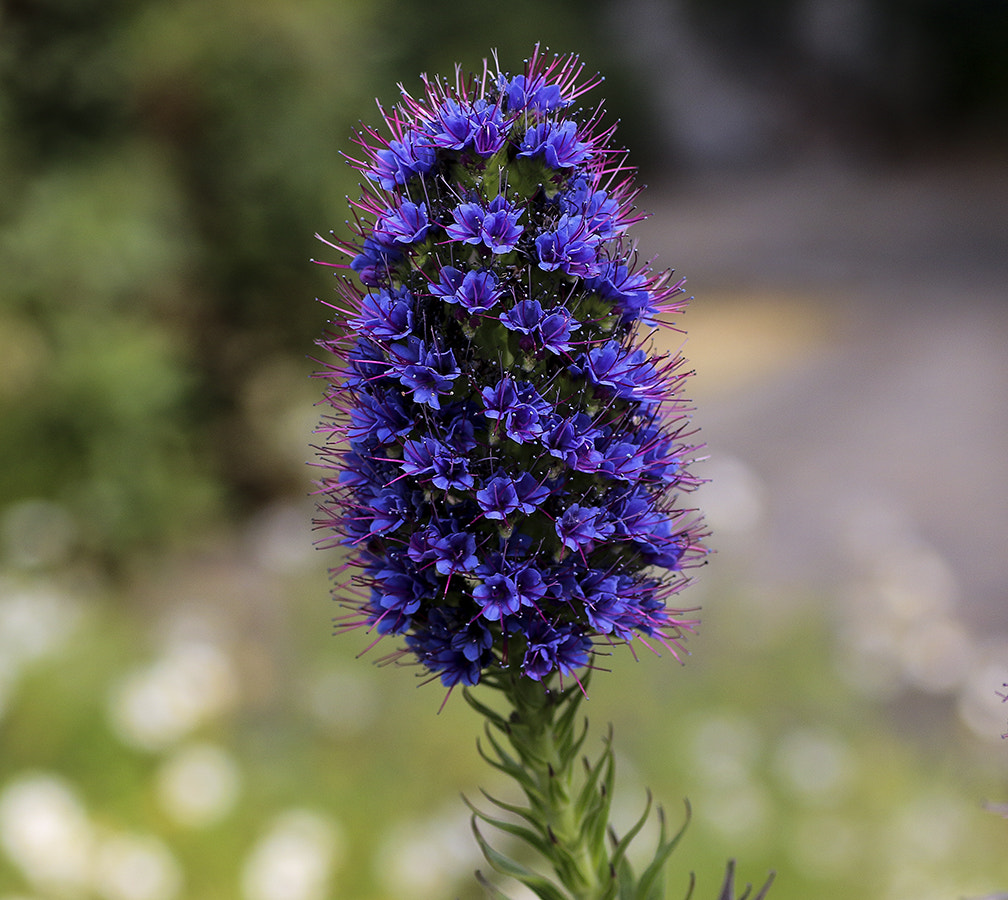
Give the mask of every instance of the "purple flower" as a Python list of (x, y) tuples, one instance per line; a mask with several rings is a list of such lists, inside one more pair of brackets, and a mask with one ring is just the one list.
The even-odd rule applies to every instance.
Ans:
[(488, 311), (495, 305), (500, 293), (496, 276), (490, 270), (468, 271), (464, 276), (460, 285), (453, 296), (458, 303), (469, 312), (474, 314)]
[(445, 431), (445, 441), (450, 448), (460, 454), (466, 454), (478, 446), (475, 436), (475, 427), (473, 421), (466, 416), (471, 414), (471, 410), (464, 407), (456, 410), (456, 416), (447, 423)]
[(580, 328), (580, 323), (575, 321), (567, 310), (561, 307), (548, 313), (539, 324), (538, 335), (544, 347), (558, 354), (568, 352), (571, 348), (569, 343), (572, 332)]
[(509, 438), (519, 443), (524, 443), (537, 439), (543, 434), (546, 423), (544, 418), (549, 411), (548, 405), (537, 401), (531, 396), (528, 401), (514, 404), (506, 413), (504, 417), (505, 432)]
[(591, 383), (607, 389), (616, 395), (624, 398), (645, 401), (649, 399), (661, 399), (661, 375), (654, 363), (640, 348), (628, 351), (618, 342), (608, 341), (603, 345), (595, 347), (570, 366), (571, 371), (585, 376)]
[(471, 270), (464, 273), (452, 266), (446, 265), (441, 268), (438, 284), (431, 284), (431, 295), (442, 297), (445, 302), (459, 305), (473, 315), (487, 311), (495, 305), (501, 294), (496, 276), (489, 270)]
[(508, 253), (514, 249), (523, 231), (522, 225), (517, 224), (523, 213), (509, 205), (503, 195), (499, 195), (490, 204), (481, 226), (480, 234), (482, 242), (494, 253), (499, 254)]
[(496, 385), (484, 388), (481, 395), (483, 400), (485, 414), (488, 418), (500, 420), (508, 437), (521, 444), (539, 437), (544, 433), (547, 418), (552, 412), (552, 408), (548, 401), (541, 397), (529, 382), (513, 382), (509, 376), (505, 376)]
[(367, 293), (361, 301), (359, 316), (349, 321), (351, 327), (363, 334), (378, 340), (394, 340), (404, 338), (412, 332), (414, 298), (407, 288), (401, 288), (390, 291), (383, 288), (374, 293)]
[(597, 237), (591, 234), (583, 217), (564, 215), (560, 218), (555, 231), (545, 233), (534, 239), (539, 260), (538, 265), (542, 270), (551, 271), (559, 268), (570, 275), (584, 275), (590, 272), (596, 260), (598, 241)]
[(424, 475), (432, 474), (434, 470), (434, 459), (445, 450), (438, 441), (428, 436), (424, 436), (419, 439), (407, 439), (403, 444), (402, 471), (406, 474), (417, 478)]
[(587, 664), (591, 643), (587, 636), (577, 625), (565, 623), (557, 626), (532, 620), (526, 628), (527, 647), (522, 663), (522, 669), (526, 676), (535, 680), (541, 680), (555, 670), (568, 676)]
[[(543, 443), (549, 454), (564, 461), (569, 465), (576, 468), (577, 460), (586, 454), (594, 451), (594, 429), (589, 416), (579, 413), (573, 417), (562, 418), (555, 421), (543, 437)], [(587, 471), (594, 471), (593, 467)]]
[(501, 619), (506, 615), (513, 615), (521, 608), (522, 602), (515, 583), (512, 579), (502, 574), (489, 575), (473, 592), (474, 600), (479, 604), (481, 613), (483, 617), (492, 621)]
[(501, 520), (511, 513), (519, 509), (520, 505), (519, 496), (513, 481), (508, 475), (497, 475), (488, 482), (485, 487), (476, 493), (477, 501), (486, 518)]
[(546, 499), (550, 494), (550, 489), (540, 482), (529, 472), (524, 472), (514, 484), (518, 502), (518, 509), (522, 512), (528, 514), (533, 513)]
[(399, 250), (382, 243), (374, 235), (369, 235), (364, 239), (361, 252), (354, 257), (350, 264), (351, 270), (357, 273), (362, 283), (370, 287), (376, 287), (389, 279), (391, 275), (391, 269), (404, 259)]
[(485, 409), (486, 416), (493, 419), (502, 419), (518, 402), (518, 396), (513, 380), (508, 376), (503, 376), (496, 385), (483, 388), (481, 394)]
[(461, 286), (465, 273), (461, 270), (445, 263), (441, 268), (438, 274), (438, 283), (430, 285), (430, 293), (434, 296), (443, 297), (447, 302), (454, 303), (459, 302), (456, 293)]
[(474, 129), (471, 112), (466, 111), (456, 100), (448, 99), (440, 109), (430, 138), (432, 146), (450, 149), (461, 149), (472, 140)]
[(629, 482), (634, 482), (638, 480), (643, 472), (644, 464), (644, 458), (638, 446), (633, 441), (612, 441), (601, 451), (603, 459), (600, 469), (615, 478)]
[(429, 587), (423, 579), (416, 572), (410, 560), (399, 553), (392, 552), (387, 555), (385, 567), (377, 572), (372, 590), (371, 603), (385, 611), (395, 612), (403, 616), (412, 616), (419, 609), (425, 594)]
[(528, 335), (535, 333), (539, 328), (543, 315), (542, 307), (538, 300), (520, 300), (513, 308), (500, 315), (500, 320), (509, 330), (516, 331)]
[(360, 444), (380, 446), (394, 442), (412, 429), (412, 421), (400, 402), (401, 398), (393, 391), (385, 393), (377, 393), (371, 394), (350, 412), (350, 426), (347, 433), (351, 440)]
[(579, 328), (580, 324), (572, 320), (570, 313), (562, 307), (545, 312), (538, 300), (521, 300), (499, 317), (500, 321), (510, 330), (529, 336), (537, 344), (558, 354), (569, 351), (571, 332)]
[(412, 244), (423, 240), (431, 227), (428, 219), (426, 203), (417, 204), (410, 201), (403, 201), (398, 207), (391, 209), (376, 223), (374, 234), (377, 239), (385, 243)]
[(614, 341), (609, 341), (601, 346), (593, 348), (582, 359), (581, 369), (588, 379), (594, 384), (609, 388), (616, 391), (624, 381), (627, 375), (628, 367), (626, 356), (621, 345)]
[(523, 212), (511, 206), (503, 195), (499, 195), (485, 208), (476, 202), (464, 202), (453, 210), (453, 223), (445, 228), (447, 235), (454, 240), (473, 245), (483, 244), (495, 254), (511, 253), (524, 230), (518, 222)]
[(432, 483), (443, 490), (454, 490), (461, 491), (472, 487), (475, 481), (469, 471), (467, 459), (448, 453), (434, 457), (432, 461), (432, 468), (433, 474)]
[(460, 374), (452, 350), (442, 351), (431, 349), (421, 351), (416, 362), (405, 366), (400, 377), (400, 381), (404, 387), (412, 391), (414, 402), (425, 404), (436, 409), (440, 409), (439, 395), (452, 391), (452, 383)]
[(463, 104), (449, 97), (440, 108), (429, 139), (433, 147), (458, 150), (472, 146), (480, 157), (490, 157), (503, 146), (507, 139), (507, 131), (499, 105), (488, 104), (484, 99), (471, 104)]
[(321, 423), (320, 527), (324, 543), (348, 551), (340, 627), (399, 637), (401, 650), (448, 686), (476, 684), (487, 670), (506, 668), (532, 680), (571, 675), (588, 664), (594, 646), (641, 639), (675, 651), (694, 621), (671, 603), (705, 553), (703, 521), (680, 498), (697, 484), (689, 469), (695, 454), (679, 357), (658, 357), (635, 331), (638, 321), (664, 323), (682, 284), (635, 262), (635, 243), (624, 234), (635, 221), (635, 182), (593, 102), (586, 117), (574, 102), (600, 80), (581, 81), (576, 57), (543, 58), (537, 51), (518, 75), (489, 70), (476, 79), (426, 79), (420, 99), (404, 92), (399, 106), (385, 114), (387, 136), (365, 126), (359, 135), (361, 160), (351, 160), (368, 182), (355, 206), (355, 234), (332, 245), (349, 255), (346, 277), (337, 280), (336, 316), (324, 340), (327, 415)]
[(432, 549), (435, 562), (435, 567), (438, 573), (445, 575), (459, 571), (470, 571), (476, 568), (479, 562), (479, 558), (476, 554), (476, 544), (473, 535), (466, 532), (460, 532), (447, 535), (434, 542)]
[(641, 624), (641, 612), (639, 608), (639, 598), (634, 596), (635, 584), (626, 579), (611, 575), (603, 575), (599, 573), (589, 577), (582, 585), (585, 597), (585, 609), (588, 620), (593, 629), (602, 634), (614, 634), (624, 641), (632, 636), (632, 628)]
[(587, 224), (589, 230), (601, 239), (610, 239), (622, 232), (628, 226), (620, 218), (620, 204), (603, 189), (594, 189), (585, 178), (579, 178), (560, 198), (560, 207), (563, 212), (570, 215), (581, 216)]
[(370, 525), (370, 534), (380, 534), (400, 528), (408, 520), (410, 511), (408, 503), (396, 489), (386, 488), (379, 493), (371, 502), (372, 515)]
[(459, 205), (453, 212), (454, 223), (446, 227), (446, 233), (453, 240), (474, 245), (481, 243), (481, 232), (486, 212), (479, 203), (466, 202)]
[(483, 669), (492, 662), (493, 635), (481, 622), (467, 622), (461, 617), (457, 608), (435, 606), (429, 612), (426, 623), (419, 626), (405, 638), (407, 645), (428, 670), (439, 675), (443, 685), (452, 687), (458, 684), (473, 685), (478, 682)]
[(487, 158), (498, 152), (507, 144), (508, 134), (507, 128), (492, 121), (484, 121), (475, 130), (472, 141), (473, 148), (480, 157)]
[(558, 122), (547, 120), (530, 128), (520, 146), (517, 156), (524, 157), (543, 156), (547, 165), (554, 169), (564, 169), (574, 167), (585, 161), (591, 149), (590, 143), (578, 141), (579, 134), (575, 122), (569, 120)]
[(536, 602), (545, 596), (547, 590), (545, 582), (539, 570), (531, 565), (525, 565), (517, 569), (513, 576), (517, 596), (523, 606), (535, 607)]
[(378, 180), (381, 187), (387, 190), (394, 190), (398, 185), (403, 185), (415, 175), (428, 173), (436, 161), (435, 151), (426, 139), (411, 131), (405, 134), (402, 140), (391, 140), (386, 148), (377, 150), (373, 167), (365, 173)]
[(622, 313), (623, 324), (642, 319), (649, 325), (657, 311), (653, 304), (646, 274), (642, 272), (631, 272), (628, 266), (622, 262), (600, 262), (597, 268), (597, 273), (586, 279), (586, 286), (589, 290), (598, 292), (603, 298), (614, 303)]
[(511, 79), (501, 78), (500, 86), (507, 100), (507, 108), (511, 111), (529, 109), (546, 112), (567, 106), (567, 102), (563, 99), (559, 85), (546, 83), (540, 80), (535, 80), (530, 83), (524, 74), (520, 74)]
[(605, 515), (605, 511), (599, 507), (583, 507), (575, 502), (565, 510), (555, 523), (556, 532), (565, 546), (572, 550), (578, 550), (584, 547), (590, 547), (594, 541), (603, 540), (611, 536), (615, 526), (610, 522), (601, 521)]

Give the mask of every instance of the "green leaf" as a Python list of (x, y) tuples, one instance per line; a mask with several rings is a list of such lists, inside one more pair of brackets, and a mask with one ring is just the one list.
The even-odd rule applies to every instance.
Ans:
[(486, 799), (502, 810), (509, 812), (522, 818), (534, 825), (539, 824), (540, 820), (539, 816), (533, 811), (520, 806), (516, 804), (511, 804), (494, 797), (484, 790), (480, 791)]
[(512, 368), (514, 364), (514, 357), (509, 344), (510, 333), (505, 325), (495, 319), (487, 317), (484, 322), (477, 327), (472, 343), (474, 347), (480, 348), (481, 354), (485, 359), (499, 361), (502, 368), (506, 371)]
[(565, 755), (572, 760), (579, 754), (587, 736), (589, 724), (587, 718), (582, 719), (582, 726), (580, 732), (577, 736), (572, 737), (568, 740), (569, 746), (564, 749)]
[[(735, 859), (730, 859), (726, 867), (726, 873), (719, 900), (735, 900)], [(775, 878), (775, 872), (771, 872), (768, 879), (759, 892), (752, 900), (764, 900)], [(737, 900), (748, 900), (752, 886), (747, 884), (744, 892)]]
[(504, 716), (475, 698), (469, 688), (463, 689), (463, 696), (470, 706), (474, 709), (489, 722), (491, 722), (499, 728), (504, 729), (506, 724), (506, 720)]
[(477, 739), (477, 750), (480, 756), (490, 765), (517, 781), (526, 793), (537, 793), (535, 784), (525, 768), (516, 760), (508, 754), (503, 749), (488, 731), (486, 737), (498, 755), (496, 759), (484, 750), (481, 742)]
[(477, 869), (475, 876), (478, 884), (482, 886), (486, 892), (487, 896), (494, 900), (512, 900), (498, 888), (490, 883), (481, 872)]
[(634, 824), (623, 837), (619, 840), (614, 849), (611, 859), (613, 865), (621, 865), (628, 847), (632, 840), (641, 830), (648, 818), (651, 810), (653, 799), (650, 790), (648, 790), (645, 808), (642, 814)]
[(633, 900), (636, 896), (636, 882), (633, 873), (632, 868), (627, 860), (623, 858), (616, 867), (617, 875), (618, 892), (617, 896), (622, 900)]
[(664, 867), (669, 857), (684, 834), (691, 818), (691, 808), (688, 800), (684, 801), (686, 813), (684, 821), (678, 832), (669, 839), (665, 839), (666, 823), (662, 808), (658, 807), (659, 823), (659, 841), (654, 858), (642, 875), (637, 889), (636, 900), (663, 900), (664, 894)]
[(614, 761), (611, 747), (608, 747), (593, 766), (588, 766), (586, 780), (575, 802), (575, 813), (580, 817), (586, 815), (589, 809), (598, 803), (598, 785), (603, 768), (608, 764), (605, 782), (605, 787), (611, 792), (610, 778), (614, 773)]
[(481, 834), (474, 816), (472, 823), (472, 828), (475, 838), (488, 862), (494, 869), (502, 874), (515, 878), (535, 893), (542, 900), (568, 900), (564, 893), (548, 879), (534, 872), (517, 862), (500, 853), (491, 846)]
[(506, 142), (501, 149), (486, 160), (484, 171), (481, 178), (484, 197), (488, 200), (495, 199), (502, 187), (507, 188), (512, 194), (516, 188), (510, 182), (507, 176), (508, 168), (508, 155), (510, 148), (510, 142)]
[(548, 858), (550, 848), (548, 838), (521, 825), (491, 816), (479, 809), (463, 796), (463, 800), (473, 813), (474, 817), (502, 831), (520, 839)]
[[(505, 176), (507, 180), (508, 190), (522, 197), (533, 197), (541, 185), (549, 196), (557, 191), (551, 183), (551, 179), (556, 173), (547, 167), (542, 159), (531, 157), (518, 157), (505, 167)], [(495, 172), (492, 180), (493, 190), (496, 190), (497, 178)], [(486, 179), (490, 172), (489, 166), (484, 179), (484, 184), (489, 187)]]
[(696, 881), (695, 873), (690, 872), (689, 881), (686, 897), (685, 895), (684, 900), (689, 900), (692, 896), (695, 887)]

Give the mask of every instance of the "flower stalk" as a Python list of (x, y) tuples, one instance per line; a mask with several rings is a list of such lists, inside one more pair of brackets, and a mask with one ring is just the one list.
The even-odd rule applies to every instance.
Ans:
[[(342, 609), (336, 628), (400, 640), (382, 662), (412, 662), (451, 691), (457, 685), (487, 724), (483, 758), (518, 784), (524, 804), (487, 797), (497, 813), (473, 808), (474, 834), (492, 868), (524, 884), (543, 900), (660, 900), (664, 895), (664, 865), (686, 827), (668, 835), (660, 807), (658, 843), (652, 861), (636, 875), (626, 851), (651, 814), (650, 795), (640, 817), (622, 837), (609, 824), (615, 771), (611, 734), (594, 762), (582, 757), (588, 729), (578, 713), (595, 655), (621, 643), (680, 656), (697, 619), (674, 602), (708, 553), (703, 517), (683, 500), (701, 482), (689, 471), (698, 454), (684, 358), (653, 340), (686, 306), (682, 280), (641, 262), (627, 230), (639, 220), (633, 172), (603, 121), (603, 106), (581, 109), (581, 99), (602, 77), (585, 77), (577, 56), (546, 57), (537, 47), (519, 75), (485, 67), (474, 77), (423, 78), (424, 93), (381, 112), (387, 133), (365, 126), (358, 134), (359, 158), (347, 158), (365, 180), (353, 208), (352, 238), (322, 239), (350, 261), (330, 264), (339, 278), (330, 329), (320, 342), (328, 411), (319, 426), (319, 547), (344, 549), (347, 561), (332, 571)], [(496, 850), (482, 833), (489, 824), (527, 845), (548, 865), (546, 876)], [(508, 712), (500, 713), (472, 692), (477, 684), (503, 698)], [(734, 900), (731, 869), (720, 900)], [(493, 898), (505, 896), (482, 878)]]
[[(524, 795), (526, 806), (503, 801), (484, 792), (484, 797), (510, 818), (502, 819), (469, 804), (473, 812), (473, 830), (487, 860), (496, 871), (515, 878), (544, 900), (656, 900), (664, 897), (664, 865), (685, 829), (685, 823), (676, 833), (666, 837), (664, 816), (659, 806), (659, 839), (653, 861), (636, 877), (627, 858), (627, 849), (649, 818), (652, 802), (649, 793), (643, 814), (621, 838), (609, 823), (615, 776), (615, 765), (611, 730), (604, 740), (604, 749), (594, 762), (582, 755), (589, 724), (579, 716), (584, 686), (570, 684), (564, 689), (550, 689), (506, 670), (487, 679), (487, 685), (504, 695), (510, 711), (506, 716), (480, 702), (468, 688), (465, 699), (485, 718), (488, 747), (479, 746), (480, 753), (488, 763), (515, 781)], [(494, 849), (479, 828), (480, 821), (496, 827), (532, 848), (553, 870), (549, 879)], [(498, 889), (490, 888), (492, 897), (505, 897)]]

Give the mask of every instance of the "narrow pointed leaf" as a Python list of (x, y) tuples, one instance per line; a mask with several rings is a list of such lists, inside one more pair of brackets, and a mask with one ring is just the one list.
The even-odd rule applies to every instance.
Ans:
[(493, 848), (482, 835), (474, 821), (472, 825), (473, 833), (484, 855), (491, 866), (500, 873), (515, 878), (535, 893), (542, 900), (569, 900), (560, 889), (553, 884), (550, 880), (534, 872), (517, 862), (509, 858)]

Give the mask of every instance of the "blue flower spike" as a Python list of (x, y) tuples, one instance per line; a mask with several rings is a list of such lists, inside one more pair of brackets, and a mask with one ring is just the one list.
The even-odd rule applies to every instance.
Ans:
[(585, 115), (578, 102), (601, 78), (584, 78), (577, 56), (546, 57), (538, 49), (518, 75), (490, 69), (469, 80), (424, 78), (421, 98), (404, 92), (396, 109), (383, 112), (385, 132), (365, 127), (357, 137), (361, 157), (350, 160), (364, 178), (350, 241), (334, 245), (349, 257), (339, 267), (337, 314), (322, 341), (329, 412), (321, 424), (320, 544), (345, 547), (351, 555), (339, 572), (340, 630), (362, 627), (402, 638), (394, 658), (414, 658), (447, 686), (477, 684), (488, 671), (505, 669), (536, 682), (554, 673), (577, 678), (594, 653), (614, 644), (635, 642), (679, 654), (695, 620), (671, 603), (706, 554), (702, 516), (680, 502), (697, 483), (688, 468), (696, 454), (683, 358), (653, 350), (653, 333), (686, 307), (682, 282), (638, 262), (626, 232), (636, 220), (634, 177), (596, 109)]

